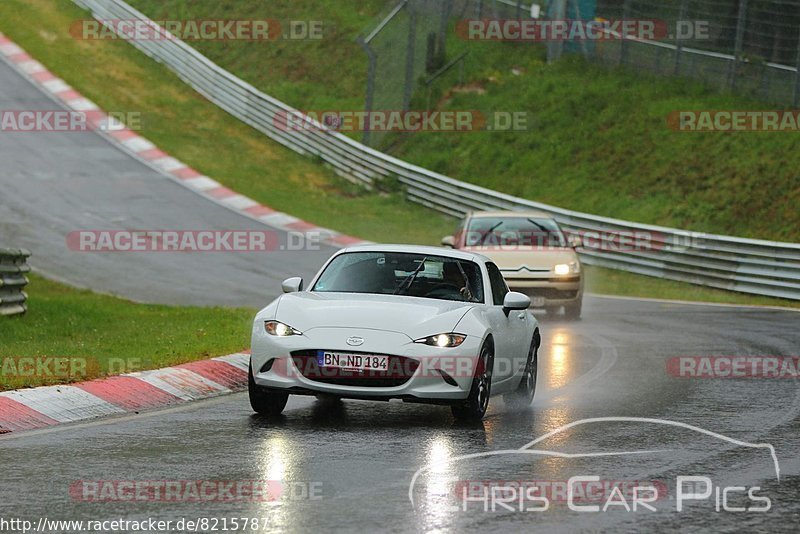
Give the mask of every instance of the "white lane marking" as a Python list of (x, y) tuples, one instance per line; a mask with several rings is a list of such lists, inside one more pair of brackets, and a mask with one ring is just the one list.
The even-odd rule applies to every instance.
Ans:
[(42, 64), (35, 60), (29, 60), (18, 64), (21, 70), (28, 74), (33, 74), (45, 71), (46, 69)]
[(257, 202), (245, 196), (240, 194), (239, 194), (221, 199), (222, 203), (223, 203), (233, 208), (238, 210), (242, 210), (258, 205)]
[(221, 187), (220, 183), (206, 176), (197, 177), (185, 180), (182, 182), (191, 188), (200, 191), (204, 191)]
[(137, 153), (142, 152), (156, 148), (155, 145), (146, 139), (140, 136), (137, 136), (121, 141), (121, 144), (130, 150)]
[(92, 394), (74, 386), (47, 386), (7, 392), (0, 394), (21, 403), (34, 410), (50, 418), (62, 423), (77, 421), (121, 413), (126, 411)]
[(54, 94), (70, 90), (73, 88), (69, 85), (60, 78), (56, 78), (41, 83), (41, 86), (45, 88), (49, 92)]
[(167, 368), (159, 370), (145, 371), (124, 375), (136, 378), (186, 401), (196, 400), (230, 392), (230, 389), (187, 369), (181, 368)]
[(284, 213), (278, 212), (257, 217), (258, 219), (271, 225), (279, 228), (293, 223), (300, 222), (300, 219)]
[(0, 51), (3, 55), (10, 56), (22, 53), (25, 51), (14, 43), (9, 43), (4, 45), (0, 45)]
[(181, 168), (187, 167), (184, 163), (170, 156), (159, 158), (152, 161), (152, 164), (158, 167), (163, 170), (169, 172)]
[(220, 357), (214, 358), (212, 360), (224, 362), (245, 371), (249, 370), (250, 355), (245, 353), (236, 353)]
[(82, 97), (80, 98), (74, 99), (67, 102), (68, 106), (77, 111), (90, 111), (99, 110), (98, 106), (93, 102), (88, 99)]

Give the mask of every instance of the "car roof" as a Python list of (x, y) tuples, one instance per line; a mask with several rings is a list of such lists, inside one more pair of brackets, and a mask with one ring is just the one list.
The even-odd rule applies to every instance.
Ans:
[(542, 211), (478, 211), (469, 213), (469, 217), (474, 218), (481, 218), (514, 217), (546, 218), (553, 218), (551, 215)]
[(357, 245), (348, 247), (339, 251), (339, 253), (354, 252), (384, 252), (425, 254), (433, 256), (440, 256), (469, 261), (485, 262), (492, 262), (489, 258), (481, 254), (442, 247), (415, 245), (391, 244), (371, 244), (367, 245)]

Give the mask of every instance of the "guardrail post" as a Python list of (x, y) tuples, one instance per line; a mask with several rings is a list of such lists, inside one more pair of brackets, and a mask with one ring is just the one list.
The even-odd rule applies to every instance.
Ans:
[(27, 311), (27, 295), (23, 290), (30, 280), (24, 275), (31, 270), (26, 261), (30, 254), (28, 250), (8, 249), (0, 249), (0, 316), (5, 316), (22, 314)]

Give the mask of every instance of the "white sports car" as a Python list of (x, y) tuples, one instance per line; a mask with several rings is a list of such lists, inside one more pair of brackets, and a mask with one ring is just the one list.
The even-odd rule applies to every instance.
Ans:
[(342, 249), (332, 256), (303, 291), (303, 279), (291, 278), (282, 283), (284, 293), (256, 315), (252, 335), (249, 387), (251, 407), (261, 414), (276, 415), (282, 412), (290, 394), (314, 395), (375, 400), (401, 399), (405, 401), (450, 405), (456, 419), (479, 420), (486, 414), (490, 395), (504, 394), (506, 402), (525, 407), (532, 402), (536, 386), (537, 354), (541, 339), (537, 321), (528, 310), (531, 301), (526, 295), (509, 291), (499, 269), (488, 258), (475, 253), (431, 247), (396, 245), (369, 245)]

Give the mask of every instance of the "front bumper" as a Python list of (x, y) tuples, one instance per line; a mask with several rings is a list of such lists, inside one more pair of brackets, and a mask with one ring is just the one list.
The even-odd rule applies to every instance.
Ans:
[(560, 277), (548, 274), (548, 276), (519, 278), (509, 277), (505, 278), (510, 290), (526, 294), (534, 301), (538, 298), (544, 298), (544, 303), (540, 307), (551, 307), (576, 303), (581, 301), (583, 296), (583, 278), (582, 274)]
[[(482, 340), (474, 336), (468, 336), (458, 348), (439, 348), (413, 342), (408, 336), (396, 332), (343, 328), (313, 328), (300, 335), (284, 337), (269, 336), (257, 323), (254, 328), (251, 349), (251, 363), (256, 384), (260, 386), (284, 390), (294, 394), (326, 394), (339, 397), (378, 400), (400, 399), (406, 401), (451, 404), (465, 399), (471, 386)], [(315, 379), (313, 371), (316, 364), (310, 361), (317, 350), (356, 354), (388, 355), (409, 364), (402, 367), (410, 372), (402, 380), (386, 381), (384, 376), (347, 372), (343, 374), (356, 378), (346, 382), (327, 379)], [(364, 344), (355, 348), (346, 344), (346, 340), (353, 335), (364, 338)], [(395, 370), (390, 359), (390, 371)], [(302, 366), (305, 360), (310, 366)]]

